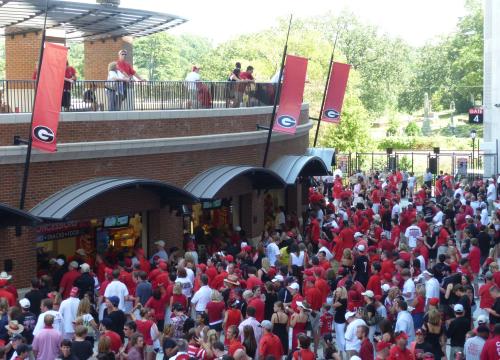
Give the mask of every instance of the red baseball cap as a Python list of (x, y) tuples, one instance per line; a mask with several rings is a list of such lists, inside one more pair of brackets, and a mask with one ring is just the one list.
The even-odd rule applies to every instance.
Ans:
[(437, 306), (439, 303), (439, 298), (432, 298), (430, 299), (429, 300), (429, 304), (435, 306)]
[(393, 345), (391, 343), (383, 341), (381, 341), (377, 343), (376, 349), (378, 352), (382, 351), (387, 348), (389, 348)]
[(205, 272), (207, 267), (205, 264), (201, 263), (197, 265), (198, 268), (202, 270), (202, 272)]
[(234, 257), (232, 255), (229, 255), (225, 256), (226, 261), (228, 262), (232, 262), (234, 261)]
[(166, 270), (164, 271), (168, 270), (168, 266), (166, 262), (159, 262), (159, 265), (158, 265), (161, 270)]
[(402, 338), (407, 339), (408, 339), (408, 335), (406, 333), (402, 332), (397, 336), (395, 338), (396, 341), (402, 339)]

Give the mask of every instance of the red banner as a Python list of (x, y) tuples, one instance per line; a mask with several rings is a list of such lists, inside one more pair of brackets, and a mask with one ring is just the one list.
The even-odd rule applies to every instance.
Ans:
[(299, 121), (306, 77), (308, 59), (291, 55), (287, 55), (285, 68), (284, 79), (282, 86), (279, 103), (279, 109), (276, 116), (273, 128), (274, 131), (282, 132), (291, 134), (295, 134), (297, 125)]
[(346, 88), (350, 69), (350, 65), (341, 63), (333, 62), (332, 71), (328, 86), (327, 93), (325, 100), (324, 108), (321, 120), (326, 122), (339, 123), (340, 121), (342, 107)]
[(33, 112), (32, 139), (32, 146), (43, 151), (56, 152), (56, 142), (57, 130), (61, 107), (67, 56), (68, 49), (60, 45), (50, 43), (46, 43), (40, 71), (36, 97)]

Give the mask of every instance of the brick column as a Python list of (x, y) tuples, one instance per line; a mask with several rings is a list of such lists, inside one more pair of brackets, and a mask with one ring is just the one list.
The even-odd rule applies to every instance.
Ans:
[[(34, 32), (21, 35), (5, 36), (5, 74), (7, 80), (31, 80), (39, 55), (41, 36), (41, 32), (36, 33)], [(7, 28), (5, 32), (9, 32)]]
[(127, 50), (128, 54), (126, 58), (128, 62), (133, 63), (133, 37), (120, 37), (122, 38), (92, 41), (84, 41), (84, 75), (86, 80), (106, 80), (108, 72), (107, 69), (109, 63), (118, 59), (118, 51), (122, 49)]

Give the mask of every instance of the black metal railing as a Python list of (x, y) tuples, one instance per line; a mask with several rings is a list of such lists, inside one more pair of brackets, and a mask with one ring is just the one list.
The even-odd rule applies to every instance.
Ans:
[[(273, 105), (276, 84), (272, 83), (243, 82), (209, 82), (205, 81), (195, 82), (173, 81), (116, 82), (106, 81), (75, 81), (69, 88), (64, 90), (66, 95), (61, 94), (63, 101), (62, 111), (67, 112), (153, 110), (231, 108), (264, 106)], [(32, 111), (35, 80), (0, 80), (0, 113), (24, 113)]]

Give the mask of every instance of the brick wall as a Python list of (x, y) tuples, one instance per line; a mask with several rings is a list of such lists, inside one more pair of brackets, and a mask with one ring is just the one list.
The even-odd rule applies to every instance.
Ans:
[[(182, 187), (195, 175), (215, 165), (232, 164), (247, 164), (260, 166), (266, 144), (253, 146), (243, 146), (230, 149), (219, 149), (154, 155), (37, 163), (32, 162), (25, 208), (30, 209), (44, 199), (64, 188), (87, 179), (104, 176), (127, 176), (157, 179)], [(35, 275), (36, 261), (34, 237), (35, 233), (32, 229), (25, 229), (21, 238), (14, 237), (14, 229), (0, 230), (0, 269), (5, 259), (15, 259), (14, 272), (17, 286), (27, 286), (29, 279)], [(92, 202), (78, 211), (78, 216), (87, 217), (105, 215), (106, 211), (115, 211), (113, 207), (117, 206), (125, 212), (154, 208), (157, 204), (138, 193), (132, 195), (122, 191), (120, 194), (110, 194)], [(169, 246), (181, 246), (182, 226), (181, 219), (166, 207), (162, 209), (157, 208), (150, 213), (150, 231), (149, 246), (159, 238), (168, 242)], [(14, 206), (18, 205), (23, 164), (0, 165), (0, 202)], [(302, 136), (291, 136), (289, 140), (271, 143), (269, 155), (269, 164), (284, 154), (303, 154), (308, 144), (308, 135)], [(246, 207), (242, 210), (245, 216), (243, 226), (251, 225), (252, 232), (257, 234), (262, 221), (262, 210), (261, 197), (256, 196), (255, 191), (249, 196), (242, 196), (247, 200), (251, 200), (251, 208)]]
[(133, 39), (130, 37), (121, 37), (121, 38), (93, 41), (84, 41), (84, 75), (86, 80), (106, 80), (108, 72), (107, 68), (109, 63), (117, 60), (119, 50), (123, 49), (127, 50), (128, 53), (126, 58), (128, 62), (133, 63)]
[(39, 56), (41, 36), (41, 32), (36, 33), (28, 33), (23, 35), (5, 36), (5, 69), (6, 79), (11, 80), (24, 80), (31, 79)]

